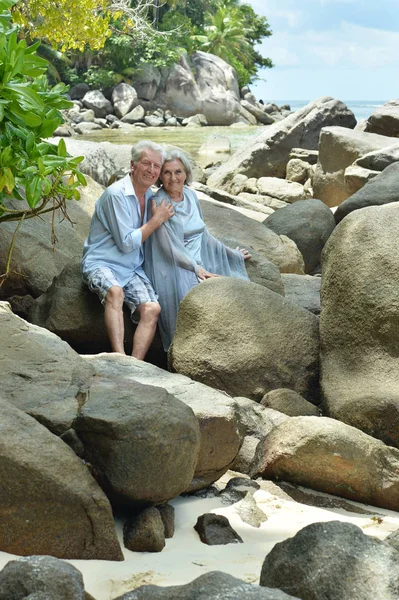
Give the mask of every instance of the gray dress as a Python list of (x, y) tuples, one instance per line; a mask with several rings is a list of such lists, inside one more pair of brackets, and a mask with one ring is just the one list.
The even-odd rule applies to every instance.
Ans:
[(159, 189), (154, 198), (158, 205), (165, 199), (172, 203), (176, 214), (155, 231), (145, 242), (145, 258), (144, 269), (158, 295), (161, 308), (159, 327), (164, 348), (167, 352), (174, 335), (179, 304), (186, 294), (200, 282), (197, 276), (199, 265), (211, 273), (248, 280), (243, 257), (240, 251), (233, 250), (212, 236), (206, 228), (198, 199), (194, 191), (185, 186), (183, 190), (184, 198), (181, 202), (172, 202), (163, 188)]

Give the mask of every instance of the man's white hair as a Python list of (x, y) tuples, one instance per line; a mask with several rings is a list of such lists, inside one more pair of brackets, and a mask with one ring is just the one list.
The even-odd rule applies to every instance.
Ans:
[(131, 159), (133, 163), (137, 162), (141, 157), (142, 153), (146, 150), (157, 152), (161, 154), (162, 164), (164, 163), (165, 152), (164, 148), (160, 145), (155, 143), (150, 140), (141, 140), (132, 147), (131, 152)]

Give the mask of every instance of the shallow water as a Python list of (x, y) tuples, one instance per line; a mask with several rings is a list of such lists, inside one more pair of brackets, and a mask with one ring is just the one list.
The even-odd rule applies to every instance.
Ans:
[(199, 150), (203, 143), (211, 137), (216, 136), (226, 137), (230, 140), (232, 153), (242, 146), (251, 138), (256, 136), (265, 128), (261, 126), (252, 126), (236, 128), (227, 126), (220, 126), (216, 127), (208, 126), (199, 128), (174, 127), (144, 128), (132, 128), (132, 131), (124, 131), (116, 129), (109, 129), (98, 131), (94, 131), (81, 137), (81, 139), (92, 141), (106, 141), (117, 144), (133, 144), (142, 139), (149, 139), (157, 143), (166, 144), (171, 144), (179, 147), (188, 152), (197, 163), (203, 166), (211, 160), (225, 160), (228, 156), (220, 154), (216, 154), (211, 156), (209, 152), (204, 155), (199, 155)]

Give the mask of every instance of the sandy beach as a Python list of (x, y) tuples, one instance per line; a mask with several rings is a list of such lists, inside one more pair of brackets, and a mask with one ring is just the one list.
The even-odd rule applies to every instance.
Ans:
[[(175, 536), (167, 541), (162, 553), (135, 553), (123, 548), (122, 521), (117, 519), (116, 526), (125, 558), (124, 562), (68, 560), (83, 573), (86, 590), (97, 600), (112, 600), (126, 592), (145, 584), (153, 584), (163, 586), (184, 584), (209, 571), (220, 570), (257, 585), (263, 560), (276, 543), (293, 536), (298, 531), (310, 523), (337, 520), (353, 523), (360, 527), (365, 534), (382, 539), (399, 527), (399, 513), (345, 500), (346, 510), (342, 508), (322, 508), (293, 501), (261, 489), (253, 494), (258, 507), (267, 515), (267, 519), (259, 528), (253, 527), (242, 521), (236, 510), (237, 504), (226, 506), (220, 497), (202, 498), (193, 496), (179, 497), (170, 502), (175, 508)], [(226, 516), (244, 542), (222, 546), (208, 546), (202, 543), (193, 527), (198, 516), (208, 511)], [(331, 505), (339, 505), (339, 498), (301, 488), (310, 493), (314, 503), (330, 501)], [(241, 475), (230, 471), (215, 484), (222, 490), (230, 477)], [(0, 569), (9, 561), (18, 557), (5, 553), (0, 553)]]

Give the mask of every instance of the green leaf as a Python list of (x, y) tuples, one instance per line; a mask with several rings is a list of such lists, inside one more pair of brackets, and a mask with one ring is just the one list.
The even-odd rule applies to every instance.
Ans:
[(47, 138), (45, 137), (50, 137), (61, 122), (61, 118), (57, 118), (53, 119), (45, 120), (42, 125), (38, 133), (40, 137)]
[(42, 181), (40, 177), (36, 176), (26, 184), (26, 198), (28, 203), (31, 208), (35, 208), (39, 202), (41, 198), (42, 186)]
[(65, 141), (62, 137), (58, 145), (58, 156), (60, 156), (66, 158), (67, 156), (67, 151)]
[(26, 150), (27, 154), (31, 154), (35, 145), (35, 136), (33, 132), (30, 132), (27, 137), (26, 140)]
[(75, 173), (79, 183), (84, 186), (88, 185), (87, 184), (87, 182), (84, 176), (80, 171), (76, 171), (76, 173)]

